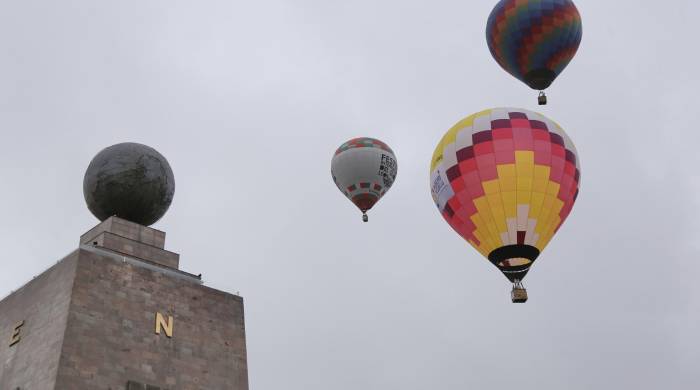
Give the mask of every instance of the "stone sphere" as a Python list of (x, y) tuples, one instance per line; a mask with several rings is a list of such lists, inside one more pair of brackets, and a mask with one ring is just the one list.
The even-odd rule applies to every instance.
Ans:
[(165, 157), (151, 147), (136, 143), (121, 143), (103, 149), (91, 161), (85, 174), (83, 185), (84, 196), (89, 210), (102, 222), (111, 216), (116, 216), (139, 224), (148, 226), (159, 220), (169, 208), (174, 195), (175, 185), (173, 173)]

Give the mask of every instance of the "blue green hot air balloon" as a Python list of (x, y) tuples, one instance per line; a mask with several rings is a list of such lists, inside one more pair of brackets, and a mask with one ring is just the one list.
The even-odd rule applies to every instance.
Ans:
[[(574, 57), (582, 39), (582, 23), (577, 8), (571, 0), (501, 0), (493, 9), (487, 22), (486, 35), (488, 46), (493, 57), (503, 69), (532, 88), (541, 91), (548, 88)], [(540, 92), (539, 104), (546, 104), (545, 92)]]

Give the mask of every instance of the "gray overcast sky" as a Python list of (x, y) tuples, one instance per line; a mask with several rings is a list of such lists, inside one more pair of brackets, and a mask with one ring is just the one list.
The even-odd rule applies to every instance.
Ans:
[[(697, 283), (699, 243), (698, 107), (697, 17), (700, 3), (693, 1), (577, 0), (584, 24), (584, 40), (575, 59), (549, 91), (550, 106), (536, 107), (536, 94), (499, 68), (488, 52), (484, 36), (485, 21), (496, 0), (463, 1), (131, 1), (0, 1), (0, 247), (0, 296), (6, 295), (77, 247), (79, 235), (98, 223), (83, 204), (82, 177), (91, 158), (102, 148), (124, 140), (149, 144), (167, 157), (176, 175), (176, 196), (168, 214), (154, 226), (169, 233), (165, 247), (181, 254), (181, 268), (204, 275), (207, 285), (245, 296), (251, 390), (507, 389), (541, 389), (696, 389), (700, 378), (700, 288)], [(565, 128), (577, 146), (582, 164), (582, 188), (573, 212), (526, 279), (531, 301), (522, 306), (509, 303), (509, 282), (446, 224), (432, 202), (428, 184), (430, 156), (443, 133), (465, 115), (499, 105), (541, 110)], [(329, 172), (333, 151), (348, 138), (367, 134), (387, 142), (398, 155), (397, 183), (373, 211), (368, 225), (335, 187)]]

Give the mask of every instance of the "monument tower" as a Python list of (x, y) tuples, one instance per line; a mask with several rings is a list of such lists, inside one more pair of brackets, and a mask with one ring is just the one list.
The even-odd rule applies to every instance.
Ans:
[(243, 301), (241, 297), (204, 286), (200, 276), (179, 270), (179, 255), (164, 249), (165, 233), (147, 226), (156, 222), (167, 211), (174, 194), (173, 174), (165, 158), (145, 145), (126, 143), (104, 149), (92, 161), (85, 175), (84, 192), (89, 208), (102, 222), (82, 235), (77, 249), (31, 281), (0, 301), (0, 390), (176, 390), (247, 390), (248, 386)]

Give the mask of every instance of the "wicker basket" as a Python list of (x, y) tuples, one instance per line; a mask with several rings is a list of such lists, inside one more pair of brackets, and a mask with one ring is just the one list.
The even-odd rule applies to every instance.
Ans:
[(514, 287), (511, 293), (512, 302), (515, 303), (523, 303), (527, 301), (528, 297), (526, 289), (519, 287)]

